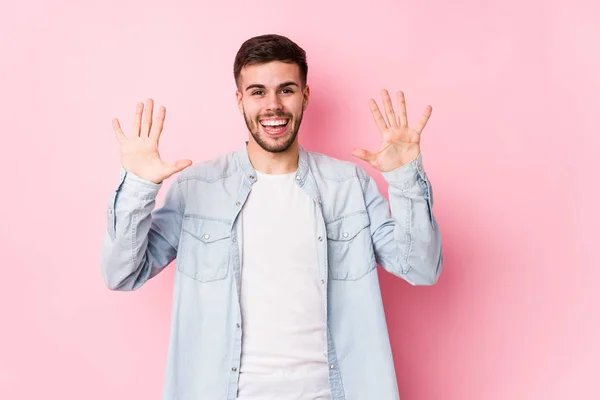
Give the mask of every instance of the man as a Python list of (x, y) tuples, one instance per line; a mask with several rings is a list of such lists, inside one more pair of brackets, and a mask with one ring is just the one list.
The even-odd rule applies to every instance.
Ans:
[[(298, 143), (298, 131), (310, 98), (305, 52), (297, 44), (280, 35), (263, 35), (244, 42), (234, 60), (237, 104), (249, 130), (249, 140), (236, 151), (193, 166), (189, 159), (170, 163), (160, 159), (157, 146), (167, 110), (161, 106), (153, 122), (153, 101), (138, 105), (132, 135), (126, 138), (117, 119), (112, 121), (121, 149), (121, 180), (108, 205), (108, 226), (102, 250), (102, 271), (107, 287), (116, 290), (136, 290), (176, 258), (171, 334), (163, 399), (229, 399), (250, 400), (267, 399), (398, 399), (397, 384), (381, 298), (376, 265), (416, 286), (436, 283), (442, 267), (440, 234), (432, 210), (431, 185), (422, 168), (419, 137), (432, 111), (428, 106), (418, 125), (408, 127), (403, 94), (398, 92), (399, 118), (395, 115), (389, 93), (382, 91), (387, 123), (374, 100), (369, 103), (383, 142), (380, 151), (354, 150), (353, 155), (380, 170), (389, 184), (389, 204), (363, 169), (354, 164), (306, 151)], [(163, 207), (154, 211), (155, 199), (163, 180), (180, 171), (167, 193)]]

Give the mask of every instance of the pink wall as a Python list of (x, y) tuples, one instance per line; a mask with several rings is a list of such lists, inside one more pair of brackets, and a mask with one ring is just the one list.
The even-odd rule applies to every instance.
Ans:
[[(160, 399), (168, 338), (173, 267), (135, 293), (114, 293), (104, 287), (99, 261), (107, 198), (118, 180), (119, 157), (110, 122), (116, 115), (129, 132), (135, 103), (150, 96), (169, 109), (161, 147), (164, 158), (205, 159), (237, 147), (247, 135), (235, 104), (231, 62), (241, 42), (252, 35), (274, 32), (288, 35), (308, 51), (312, 100), (301, 131), (302, 142), (307, 148), (350, 160), (352, 147), (378, 147), (378, 135), (366, 102), (382, 88), (405, 90), (410, 122), (414, 123), (427, 104), (434, 106), (422, 143), (426, 168), (434, 184), (435, 210), (444, 238), (445, 269), (437, 286), (416, 288), (382, 272), (382, 289), (403, 400), (599, 399), (600, 322), (599, 263), (591, 251), (598, 234), (598, 114), (600, 83), (598, 1), (395, 2), (375, 0), (351, 11), (349, 2), (302, 1), (291, 3), (260, 1), (221, 4), (217, 2), (113, 1), (62, 1), (9, 2), (0, 12), (0, 106), (2, 191), (0, 213), (3, 263), (0, 298), (4, 322), (0, 335), (0, 399)], [(368, 168), (383, 188), (382, 176)]]

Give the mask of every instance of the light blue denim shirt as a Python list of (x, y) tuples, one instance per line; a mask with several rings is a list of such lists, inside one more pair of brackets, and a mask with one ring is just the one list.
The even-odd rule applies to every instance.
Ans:
[[(121, 168), (120, 182), (110, 198), (107, 211), (107, 228), (102, 249), (102, 274), (109, 289), (126, 291), (138, 289), (176, 259), (170, 340), (163, 394), (164, 400), (235, 400), (237, 395), (243, 331), (240, 304), (240, 279), (243, 244), (241, 211), (257, 178), (245, 146), (212, 160), (192, 165), (179, 174), (169, 188), (163, 206), (155, 210), (155, 199), (162, 184), (154, 184)], [(300, 146), (299, 163), (295, 182), (315, 201), (316, 230), (313, 237), (318, 246), (319, 279), (325, 293), (327, 317), (327, 354), (332, 400), (390, 400), (399, 398), (394, 366), (378, 280), (376, 265), (414, 285), (430, 285), (436, 283), (442, 268), (441, 237), (432, 209), (433, 202), (431, 185), (423, 169), (421, 155), (411, 162), (393, 171), (382, 173), (389, 185), (389, 203), (380, 193), (375, 183), (364, 170), (353, 163), (306, 151)]]

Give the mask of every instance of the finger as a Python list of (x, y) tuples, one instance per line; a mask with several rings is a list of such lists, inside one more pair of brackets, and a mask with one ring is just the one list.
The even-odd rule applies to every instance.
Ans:
[(154, 139), (158, 141), (158, 140), (160, 136), (164, 125), (164, 121), (166, 116), (166, 109), (163, 105), (159, 109), (152, 125), (149, 137)]
[(432, 108), (431, 106), (427, 106), (420, 120), (418, 125), (414, 128), (418, 133), (420, 135), (427, 123), (432, 112)]
[(137, 105), (133, 123), (133, 129), (132, 136), (140, 136), (140, 132), (142, 116), (144, 105), (144, 104), (140, 102)]
[(397, 93), (398, 111), (399, 113), (400, 127), (408, 127), (408, 121), (407, 116), (406, 105), (405, 101), (404, 94), (402, 91), (398, 91)]
[(124, 133), (121, 128), (120, 124), (117, 118), (112, 119), (112, 125), (116, 135), (117, 140), (121, 143), (127, 139)]
[(372, 163), (375, 159), (375, 153), (373, 153), (367, 150), (363, 149), (354, 149), (351, 154), (356, 157), (360, 159), (369, 163)]
[(151, 128), (152, 122), (153, 112), (153, 108), (154, 104), (152, 99), (148, 98), (146, 105), (146, 112), (143, 117), (143, 122), (140, 135), (142, 137), (148, 137)]
[(388, 123), (390, 127), (397, 127), (398, 123), (396, 117), (393, 107), (392, 103), (391, 98), (387, 90), (383, 89), (381, 94), (384, 103), (384, 107), (387, 118)]
[(388, 128), (386, 123), (383, 117), (375, 100), (371, 99), (369, 101), (370, 108), (374, 119), (377, 125), (380, 132), (381, 133), (385, 132)]

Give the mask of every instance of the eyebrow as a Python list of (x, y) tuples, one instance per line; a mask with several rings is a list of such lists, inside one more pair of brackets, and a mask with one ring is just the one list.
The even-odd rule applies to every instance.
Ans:
[[(278, 87), (278, 89), (289, 86), (294, 86), (299, 87), (299, 86), (296, 82), (290, 81), (282, 83)], [(247, 91), (250, 89), (255, 88), (262, 89), (266, 89), (266, 86), (261, 84), (252, 84), (247, 87), (246, 87), (245, 91)]]

